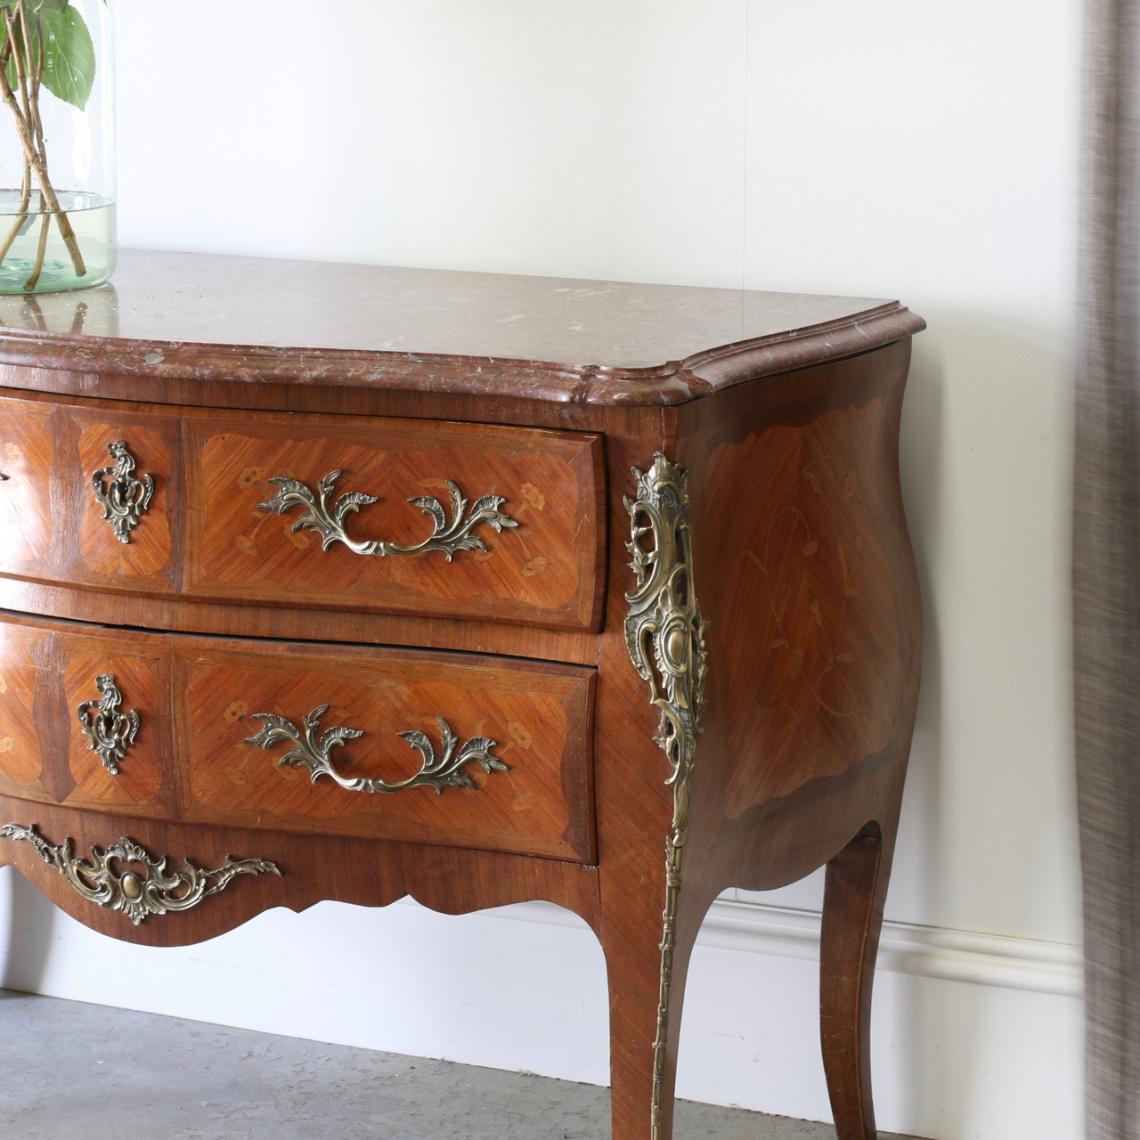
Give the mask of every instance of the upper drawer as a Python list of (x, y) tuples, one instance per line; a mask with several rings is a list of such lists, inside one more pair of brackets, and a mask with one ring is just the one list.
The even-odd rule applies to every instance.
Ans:
[(544, 626), (592, 629), (599, 625), (604, 522), (601, 439), (589, 434), (423, 421), (268, 413), (235, 413), (106, 402), (0, 399), (0, 524), (17, 539), (0, 545), (0, 571), (109, 589), (296, 606), (503, 620)]

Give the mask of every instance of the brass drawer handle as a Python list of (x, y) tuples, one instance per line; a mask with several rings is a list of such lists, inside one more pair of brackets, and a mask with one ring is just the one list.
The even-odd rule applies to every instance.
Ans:
[(487, 772), (510, 770), (505, 763), (491, 754), (497, 742), (485, 737), (471, 738), (458, 750), (458, 739), (443, 718), (436, 718), (440, 727), (442, 753), (437, 756), (431, 740), (422, 732), (411, 730), (397, 733), (422, 755), (421, 771), (402, 781), (391, 782), (378, 778), (346, 777), (336, 769), (330, 757), (332, 750), (364, 735), (363, 731), (345, 727), (331, 727), (318, 737), (320, 719), (330, 706), (320, 705), (305, 716), (300, 730), (285, 717), (269, 713), (252, 714), (253, 718), (263, 722), (262, 731), (244, 742), (267, 750), (282, 742), (295, 746), (278, 760), (278, 765), (304, 767), (309, 771), (314, 785), (321, 776), (329, 777), (345, 790), (373, 794), (389, 794), (420, 786), (432, 787), (438, 796), (445, 787), (476, 787), (471, 778), (463, 769), (470, 763), (476, 763)]
[(119, 764), (125, 757), (129, 747), (135, 741), (140, 725), (140, 714), (135, 710), (121, 712), (122, 695), (116, 684), (114, 674), (103, 674), (96, 678), (96, 686), (102, 696), (99, 700), (82, 702), (77, 709), (81, 729), (88, 738), (88, 748), (95, 753), (112, 776), (119, 775)]
[[(61, 873), (76, 892), (89, 901), (105, 909), (122, 913), (136, 926), (151, 916), (186, 911), (198, 905), (203, 899), (221, 892), (236, 875), (282, 874), (276, 864), (263, 859), (234, 860), (228, 855), (221, 867), (211, 870), (198, 869), (189, 859), (184, 860), (184, 870), (174, 873), (166, 871), (167, 857), (155, 859), (139, 844), (125, 836), (105, 850), (93, 846), (91, 860), (73, 857), (70, 837), (60, 845), (51, 844), (32, 826), (10, 823), (0, 828), (0, 837), (30, 843), (43, 860)], [(112, 865), (114, 861), (144, 869), (116, 870)]]
[(413, 556), (440, 550), (449, 563), (460, 550), (487, 551), (484, 540), (473, 532), (485, 523), (497, 532), (520, 525), (499, 509), (506, 500), (499, 496), (485, 495), (470, 504), (453, 481), (446, 481), (452, 496), (450, 520), (443, 505), (435, 497), (423, 496), (408, 499), (409, 503), (419, 508), (433, 519), (433, 533), (420, 543), (410, 546), (382, 540), (356, 541), (348, 535), (344, 526), (347, 516), (379, 501), (377, 497), (359, 492), (348, 492), (331, 502), (341, 470), (333, 470), (317, 482), (317, 495), (304, 483), (287, 476), (272, 477), (267, 481), (278, 488), (274, 498), (259, 505), (261, 509), (282, 515), (299, 506), (307, 511), (293, 526), (293, 531), (312, 530), (320, 534), (323, 551), (339, 541), (356, 554), (376, 557)]
[(118, 541), (124, 544), (130, 543), (130, 533), (139, 523), (143, 514), (149, 506), (154, 492), (154, 480), (150, 474), (144, 474), (140, 479), (134, 477), (136, 461), (124, 440), (117, 440), (110, 444), (108, 450), (115, 462), (113, 466), (100, 469), (93, 474), (92, 481), (95, 496), (103, 511), (103, 518), (111, 523)]

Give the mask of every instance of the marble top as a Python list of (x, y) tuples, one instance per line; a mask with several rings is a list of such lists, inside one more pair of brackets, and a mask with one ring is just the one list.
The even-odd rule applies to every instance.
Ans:
[[(70, 293), (0, 298), (0, 363), (74, 369), (88, 367), (109, 350), (124, 373), (211, 378), (222, 373), (250, 380), (285, 379), (395, 388), (461, 385), (512, 395), (605, 402), (679, 402), (752, 376), (871, 349), (920, 329), (923, 323), (895, 302), (857, 298), (166, 252), (125, 250), (109, 284)], [(424, 360), (472, 373), (455, 382), (431, 373)]]
[(650, 368), (725, 346), (850, 317), (883, 306), (884, 301), (839, 297), (255, 258), (125, 250), (110, 284), (68, 294), (0, 298), (0, 325), (49, 331), (146, 341), (449, 355), (632, 369)]

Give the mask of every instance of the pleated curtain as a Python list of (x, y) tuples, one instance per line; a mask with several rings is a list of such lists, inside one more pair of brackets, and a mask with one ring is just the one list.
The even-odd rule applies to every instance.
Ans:
[(1076, 757), (1084, 903), (1086, 979), (1087, 1140), (1140, 1140), (1140, 164), (1140, 0), (1085, 0), (1081, 247), (1074, 471), (1073, 588)]

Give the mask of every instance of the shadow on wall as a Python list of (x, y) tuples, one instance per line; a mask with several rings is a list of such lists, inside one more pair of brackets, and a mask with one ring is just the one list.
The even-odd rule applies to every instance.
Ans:
[(0, 974), (0, 989), (9, 989), (31, 993), (41, 993), (55, 930), (56, 912), (54, 905), (12, 867), (0, 868), (0, 893), (6, 913), (0, 920), (0, 938), (6, 937), (4, 944), (3, 968)]
[[(914, 888), (937, 907), (941, 845), (939, 802), (939, 788), (942, 763), (943, 675), (939, 616), (931, 568), (937, 562), (942, 531), (945, 377), (942, 344), (923, 333), (916, 337), (902, 419), (900, 467), (905, 507), (923, 597), (924, 635), (921, 690), (900, 824), (900, 834), (892, 878), (897, 881), (903, 859)], [(920, 1002), (912, 1007), (899, 1003), (900, 1022), (892, 1036), (913, 1046), (905, 1054), (899, 1087), (910, 1091), (911, 1104), (900, 1107), (908, 1120), (922, 1115), (922, 1105), (954, 1106), (951, 1111), (958, 1119), (945, 1121), (956, 1134), (967, 1116), (968, 1087), (947, 1089), (941, 1066), (931, 1088), (929, 1064), (917, 1044), (929, 1039), (932, 1027)], [(907, 832), (918, 832), (918, 842), (907, 842)]]
[[(1042, 874), (1070, 838), (1057, 833), (1055, 796), (1064, 797), (1065, 771), (1053, 765), (1055, 708), (1050, 703), (1055, 589), (1063, 547), (1056, 539), (1056, 487), (1065, 477), (1070, 451), (1057, 401), (1068, 391), (1070, 362), (1055, 329), (1036, 328), (994, 312), (941, 317), (925, 311), (931, 330), (916, 337), (902, 428), (902, 484), (924, 601), (925, 633), (922, 687), (893, 879), (903, 890), (888, 900), (888, 916), (921, 923), (962, 913), (966, 893), (977, 890), (983, 922), (1008, 905), (1006, 925), (993, 932), (1016, 934), (1050, 908), (1041, 896), (1062, 886)], [(911, 1045), (902, 1053), (900, 1086), (907, 1090), (906, 1116), (943, 1135), (970, 1135), (985, 1102), (994, 1100), (990, 1075), (980, 1067), (982, 1023), (962, 1024), (967, 1008), (981, 1017), (981, 1004), (958, 1002), (954, 1042), (933, 1040), (948, 1018), (935, 992), (916, 990), (916, 1003), (902, 1010), (892, 1036)], [(955, 1057), (955, 1063), (931, 1063), (943, 1048)]]

